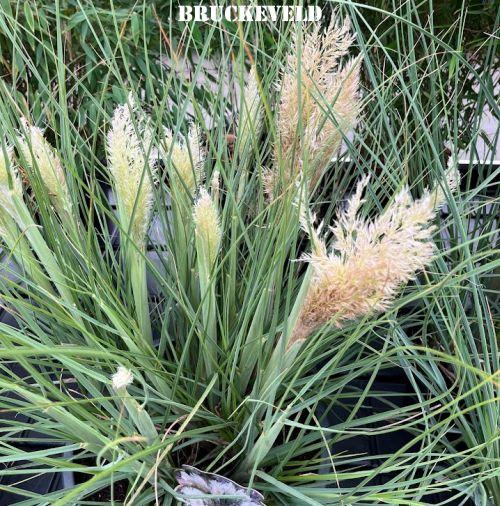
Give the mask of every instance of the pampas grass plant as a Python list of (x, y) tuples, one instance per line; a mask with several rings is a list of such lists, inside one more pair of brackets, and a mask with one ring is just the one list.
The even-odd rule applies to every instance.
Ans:
[[(462, 68), (474, 77), (478, 90), (477, 119), (486, 107), (499, 114), (489, 83), (498, 37), (488, 39), (481, 73), (461, 51), (463, 17), (457, 21), (456, 45), (411, 3), (385, 14), (392, 23), (377, 28), (366, 21), (373, 8), (348, 1), (340, 3), (325, 26), (265, 22), (231, 32), (211, 25), (202, 44), (193, 24), (179, 41), (158, 16), (162, 37), (159, 57), (148, 42), (149, 5), (101, 8), (91, 3), (65, 9), (56, 2), (48, 30), (30, 32), (41, 60), (33, 59), (30, 44), (17, 36), (38, 20), (25, 6), (26, 27), (6, 8), (0, 12), (0, 34), (10, 42), (13, 66), (25, 65), (32, 78), (25, 83), (1, 79), (0, 226), (3, 257), (0, 272), (0, 460), (0, 492), (16, 493), (22, 505), (100, 504), (105, 492), (113, 504), (227, 504), (305, 505), (432, 504), (439, 492), (441, 504), (493, 505), (500, 502), (499, 460), (498, 345), (495, 335), (498, 203), (493, 190), (498, 171), (492, 146), (478, 160), (474, 143), (467, 163), (459, 163)], [(67, 30), (83, 16), (91, 43), (84, 57), (66, 60)], [(24, 488), (32, 477), (74, 473), (73, 484), (41, 494)], [(214, 40), (225, 40), (216, 69), (228, 78), (214, 82), (204, 74)], [(200, 51), (200, 61), (186, 71), (182, 65), (193, 46)], [(38, 70), (41, 61), (54, 63), (56, 71), (49, 83)], [(376, 378), (396, 372), (402, 384), (381, 387)], [(376, 450), (379, 438), (395, 442), (404, 433), (404, 443)], [(127, 39), (144, 41), (131, 56)], [(362, 452), (351, 443), (362, 440), (372, 449)], [(139, 64), (144, 79), (131, 78)], [(477, 121), (471, 138), (481, 135)], [(38, 88), (48, 100), (36, 100)], [(95, 79), (101, 92), (90, 92)]]

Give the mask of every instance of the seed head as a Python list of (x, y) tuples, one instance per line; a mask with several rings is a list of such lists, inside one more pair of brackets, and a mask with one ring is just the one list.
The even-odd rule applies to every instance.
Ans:
[(193, 217), (195, 226), (195, 231), (197, 238), (206, 254), (210, 265), (214, 263), (219, 250), (221, 238), (221, 229), (219, 215), (217, 208), (212, 198), (208, 193), (205, 188), (201, 188), (199, 196), (194, 205)]
[[(360, 59), (352, 59), (342, 66), (341, 61), (348, 53), (354, 41), (348, 18), (342, 25), (337, 24), (333, 15), (332, 22), (323, 34), (319, 25), (309, 33), (298, 36), (288, 60), (288, 64), (284, 73), (281, 86), (281, 99), (278, 112), (278, 126), (279, 141), (276, 151), (276, 160), (282, 160), (284, 164), (284, 182), (286, 187), (289, 181), (295, 179), (302, 169), (306, 169), (310, 187), (315, 185), (340, 147), (343, 136), (356, 125), (360, 110), (360, 102), (358, 96)], [(266, 192), (272, 195), (279, 179), (279, 175), (275, 169), (273, 177), (267, 177)], [(299, 124), (302, 131), (297, 131)]]
[(402, 285), (410, 280), (432, 260), (436, 248), (431, 239), (435, 228), (432, 224), (436, 209), (434, 195), (426, 191), (421, 199), (414, 201), (407, 188), (398, 193), (387, 210), (372, 221), (358, 217), (358, 212), (363, 202), (362, 194), (369, 178), (364, 178), (358, 185), (355, 193), (349, 200), (346, 209), (338, 214), (336, 223), (330, 229), (333, 236), (331, 247), (327, 249), (324, 240), (314, 236), (314, 243), (321, 241), (321, 246), (315, 245), (313, 253), (306, 257), (313, 269), (312, 278), (289, 344), (306, 339), (314, 330), (331, 321), (340, 326), (347, 321), (387, 309)]
[(194, 124), (190, 127), (187, 139), (175, 142), (171, 131), (165, 130), (163, 142), (163, 148), (164, 156), (172, 169), (172, 177), (175, 183), (188, 190), (190, 194), (194, 193), (196, 189), (202, 180), (203, 165), (205, 160), (205, 154), (201, 144), (200, 128)]
[(246, 149), (253, 139), (256, 139), (260, 134), (262, 126), (263, 112), (257, 77), (257, 72), (255, 66), (252, 66), (248, 75), (246, 83), (243, 91), (242, 104), (239, 116), (239, 148), (241, 152)]
[(122, 388), (125, 388), (131, 384), (134, 380), (132, 372), (128, 369), (122, 366), (118, 366), (116, 373), (112, 374), (112, 383), (114, 390), (118, 390)]
[(54, 149), (46, 140), (42, 130), (38, 127), (30, 125), (24, 117), (22, 120), (24, 130), (24, 134), (20, 136), (18, 140), (21, 153), (25, 161), (30, 168), (38, 170), (41, 180), (46, 187), (53, 204), (60, 211), (67, 211), (71, 209), (71, 200), (64, 170), (63, 170), (60, 158)]
[[(126, 104), (118, 106), (115, 110), (107, 140), (108, 161), (116, 193), (120, 217), (123, 221), (123, 226), (130, 234), (133, 241), (140, 246), (144, 244), (153, 204), (153, 179), (155, 175), (154, 160), (154, 153), (149, 153), (152, 140), (151, 132), (143, 120), (137, 121), (137, 128), (134, 127), (131, 115), (131, 109)], [(139, 134), (142, 138), (142, 144), (140, 139)]]
[(216, 170), (215, 170), (212, 175), (211, 184), (211, 192), (214, 197), (214, 200), (217, 202), (219, 198), (220, 190), (220, 171)]

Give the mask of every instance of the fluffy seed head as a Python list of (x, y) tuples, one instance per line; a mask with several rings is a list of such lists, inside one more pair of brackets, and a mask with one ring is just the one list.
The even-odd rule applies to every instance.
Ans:
[(219, 250), (221, 238), (221, 228), (218, 210), (212, 198), (208, 193), (205, 188), (201, 188), (199, 196), (194, 205), (193, 217), (195, 226), (195, 233), (203, 249), (207, 256), (210, 266), (214, 263)]
[(171, 131), (165, 130), (163, 142), (163, 148), (164, 156), (171, 169), (171, 176), (174, 184), (179, 187), (184, 188), (192, 195), (202, 180), (203, 165), (205, 160), (205, 154), (201, 144), (201, 135), (199, 127), (193, 124), (190, 128), (186, 140), (174, 141), (173, 136)]
[(214, 197), (215, 201), (217, 201), (219, 197), (220, 189), (220, 172), (217, 170), (215, 170), (212, 175), (211, 184), (211, 192)]
[(131, 384), (134, 380), (132, 372), (128, 369), (122, 366), (118, 366), (116, 373), (112, 374), (112, 383), (114, 390), (118, 390), (122, 388), (125, 388)]
[[(276, 160), (283, 159), (285, 186), (291, 180), (295, 179), (302, 169), (307, 168), (307, 176), (310, 186), (315, 185), (341, 144), (343, 135), (356, 125), (360, 109), (358, 95), (360, 64), (360, 59), (352, 59), (342, 66), (341, 61), (348, 53), (354, 39), (348, 18), (342, 25), (336, 23), (334, 15), (332, 21), (324, 33), (318, 25), (310, 32), (298, 37), (297, 41), (292, 50), (281, 84), (281, 98), (278, 114), (279, 145), (276, 150)], [(272, 194), (278, 182), (279, 174), (275, 173), (273, 178), (267, 178), (266, 192)], [(301, 132), (296, 130), (301, 124)]]
[(30, 125), (27, 120), (23, 118), (23, 122), (24, 134), (20, 136), (18, 140), (21, 153), (25, 161), (30, 168), (38, 170), (40, 175), (41, 180), (44, 184), (55, 207), (60, 211), (68, 211), (71, 207), (71, 202), (65, 174), (59, 157), (54, 149), (45, 139), (42, 129), (35, 126)]
[(330, 229), (333, 236), (331, 247), (327, 249), (324, 240), (314, 237), (315, 242), (321, 241), (321, 246), (315, 245), (313, 253), (306, 257), (313, 267), (313, 275), (297, 322), (293, 330), (289, 345), (305, 339), (316, 329), (332, 320), (339, 327), (345, 322), (379, 311), (386, 310), (402, 285), (415, 277), (416, 273), (427, 265), (433, 258), (435, 247), (431, 240), (434, 230), (432, 221), (435, 216), (435, 198), (427, 191), (421, 199), (414, 201), (407, 188), (398, 193), (387, 210), (372, 221), (360, 218), (358, 212), (363, 202), (362, 194), (369, 178), (364, 178), (358, 185), (355, 194), (349, 199), (346, 209), (338, 214), (337, 221)]
[[(107, 139), (107, 147), (109, 167), (112, 176), (118, 204), (118, 208), (123, 228), (130, 233), (132, 240), (139, 246), (144, 245), (151, 213), (153, 201), (154, 154), (149, 152), (152, 140), (151, 132), (144, 121), (138, 123), (135, 129), (132, 119), (130, 107), (125, 104), (119, 106), (115, 109)], [(142, 136), (142, 143), (138, 136)]]

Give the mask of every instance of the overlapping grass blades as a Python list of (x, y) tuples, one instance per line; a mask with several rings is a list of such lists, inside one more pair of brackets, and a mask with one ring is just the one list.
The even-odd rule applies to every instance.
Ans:
[[(493, 189), (498, 174), (493, 148), (479, 166), (472, 160), (462, 168), (462, 186), (454, 195), (444, 186), (447, 204), (436, 220), (437, 257), (383, 314), (316, 328), (292, 355), (286, 355), (286, 340), (293, 332), (294, 306), (304, 284), (306, 265), (298, 260), (310, 247), (300, 222), (306, 204), (328, 225), (361, 176), (371, 174), (363, 219), (380, 214), (406, 184), (414, 197), (443, 180), (446, 144), (459, 145), (458, 114), (462, 104), (460, 67), (476, 72), (474, 65), (453, 47), (430, 21), (420, 18), (413, 2), (389, 13), (394, 49), (383, 45), (376, 27), (365, 26), (370, 7), (341, 1), (342, 15), (349, 14), (357, 37), (353, 54), (363, 55), (362, 120), (355, 137), (344, 136), (345, 152), (332, 163), (313, 194), (301, 180), (291, 191), (267, 196), (262, 187), (279, 137), (276, 126), (277, 85), (293, 34), (289, 25), (242, 27), (237, 37), (213, 26), (207, 32), (199, 59), (207, 59), (213, 38), (223, 40), (219, 79), (211, 93), (199, 93), (200, 63), (189, 77), (158, 60), (179, 61), (198, 42), (196, 27), (187, 27), (182, 47), (138, 47), (148, 71), (140, 84), (128, 72), (127, 27), (132, 21), (111, 7), (106, 16), (91, 3), (78, 6), (93, 38), (92, 50), (107, 69), (98, 93), (89, 93), (86, 79), (93, 66), (76, 71), (72, 61), (64, 61), (65, 12), (56, 2), (52, 36), (36, 40), (45, 59), (56, 64), (50, 83), (43, 77), (17, 33), (25, 29), (6, 8), (0, 13), (0, 28), (12, 46), (12, 56), (32, 75), (27, 94), (32, 99), (34, 86), (44, 90), (44, 104), (23, 100), (19, 82), (0, 80), (3, 153), (10, 144), (20, 153), (21, 116), (46, 129), (44, 134), (62, 162), (72, 202), (70, 215), (59, 213), (38, 167), (19, 161), (25, 191), (17, 206), (22, 219), (2, 238), (5, 258), (0, 284), (0, 297), (8, 323), (0, 323), (0, 410), (10, 417), (1, 422), (0, 460), (7, 466), (0, 474), (13, 479), (25, 505), (82, 503), (92, 493), (124, 479), (129, 489), (125, 504), (174, 503), (175, 472), (183, 463), (231, 477), (264, 493), (266, 504), (428, 504), (431, 493), (445, 490), (459, 505), (469, 498), (482, 506), (500, 501), (499, 467), (498, 350), (494, 326), (498, 305), (493, 285), (499, 266), (495, 248), (498, 206)], [(159, 149), (169, 127), (173, 141), (183, 144), (191, 128), (185, 112), (192, 111), (206, 150), (203, 165), (204, 184), (215, 204), (222, 233), (216, 258), (201, 266), (193, 215), (197, 189), (172, 184), (178, 174), (167, 145), (152, 191), (153, 211), (148, 243), (137, 249), (108, 196), (113, 183), (106, 158), (105, 141), (113, 108), (125, 102), (129, 92), (148, 112)], [(236, 101), (226, 87), (244, 88), (244, 45), (255, 61), (263, 118), (237, 127)], [(80, 472), (81, 483), (42, 498), (21, 490), (26, 476), (67, 471)], [(399, 450), (369, 456), (337, 449), (347, 441), (396, 434), (403, 429), (410, 438)], [(477, 118), (486, 105), (498, 114), (489, 78), (498, 39), (493, 36), (484, 50), (483, 71), (475, 77), (479, 86)], [(394, 368), (404, 373), (410, 386), (402, 408), (396, 391), (388, 393), (377, 388), (376, 375)], [(79, 129), (78, 113), (68, 106), (75, 95), (93, 104), (92, 120)], [(113, 388), (111, 378), (120, 366), (134, 373), (125, 393)], [(334, 115), (333, 105), (316, 97), (325, 114)], [(276, 37), (272, 55), (265, 52), (270, 30)], [(378, 403), (386, 409), (367, 413), (366, 405)], [(332, 423), (328, 413), (349, 412)], [(143, 299), (146, 280), (150, 289), (146, 307)], [(193, 163), (197, 154), (187, 149), (187, 159)], [(27, 452), (27, 445), (40, 444), (40, 450)]]

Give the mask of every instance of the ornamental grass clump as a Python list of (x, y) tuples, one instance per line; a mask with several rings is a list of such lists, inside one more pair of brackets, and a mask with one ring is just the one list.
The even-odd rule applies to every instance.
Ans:
[[(11, 81), (0, 81), (0, 116), (3, 126), (0, 155), (0, 462), (0, 504), (4, 489), (21, 496), (23, 506), (93, 504), (108, 496), (116, 504), (260, 505), (433, 504), (433, 492), (443, 493), (440, 503), (500, 504), (499, 468), (498, 345), (493, 316), (499, 305), (494, 296), (498, 202), (490, 190), (498, 175), (493, 162), (481, 165), (471, 157), (459, 181), (456, 159), (463, 132), (479, 137), (477, 128), (460, 129), (462, 69), (480, 74), (459, 51), (449, 55), (450, 47), (463, 47), (460, 29), (449, 46), (418, 9), (401, 9), (366, 34), (359, 28), (371, 22), (359, 4), (346, 1), (341, 10), (353, 14), (353, 28), (335, 12), (330, 27), (292, 25), (260, 23), (199, 29), (232, 47), (210, 68), (182, 53), (191, 46), (202, 58), (216, 53), (193, 32), (179, 40), (163, 29), (163, 17), (139, 6), (112, 11), (114, 40), (108, 40), (102, 9), (84, 1), (73, 15), (49, 8), (47, 23), (55, 18), (53, 40), (37, 29), (36, 62), (16, 32), (7, 38), (18, 51)], [(87, 57), (104, 64), (75, 69), (79, 55), (64, 56), (75, 44), (65, 37), (77, 21), (86, 27)], [(23, 489), (28, 481), (69, 472), (76, 478), (65, 488), (39, 493)], [(489, 84), (490, 66), (478, 82), (479, 102), (499, 111)], [(0, 11), (1, 30), (20, 25), (18, 17)], [(39, 54), (57, 66), (44, 83)], [(161, 55), (150, 53), (155, 26), (161, 33)], [(363, 62), (363, 128), (356, 128), (361, 108), (359, 77)], [(137, 65), (130, 64), (129, 39), (136, 40)], [(20, 110), (37, 126), (20, 125)], [(447, 145), (453, 155), (446, 170)]]

